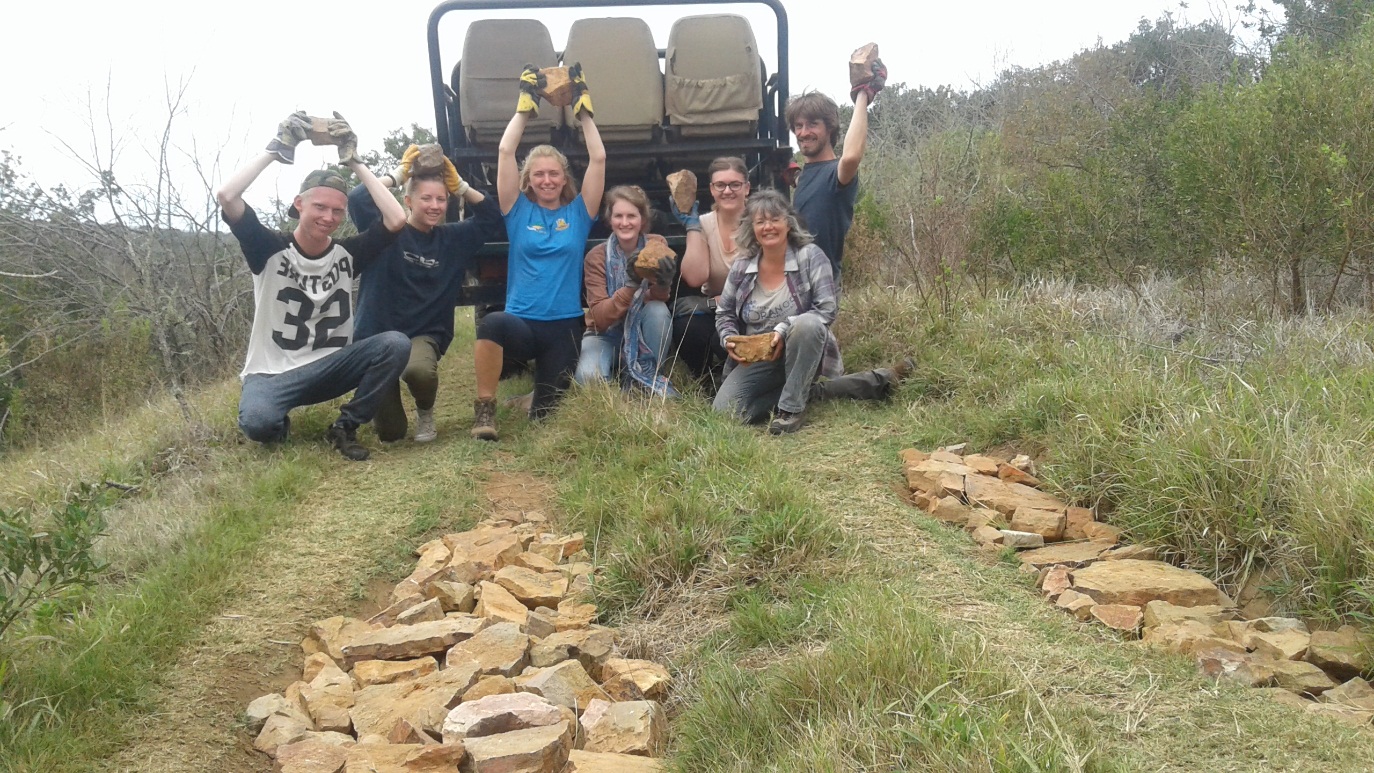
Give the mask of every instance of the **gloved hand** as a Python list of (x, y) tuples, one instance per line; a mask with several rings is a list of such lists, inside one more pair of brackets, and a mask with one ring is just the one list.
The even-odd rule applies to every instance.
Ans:
[(308, 131), (311, 126), (309, 116), (303, 111), (298, 111), (291, 114), (279, 124), (276, 136), (266, 145), (266, 150), (274, 155), (282, 164), (293, 164), (295, 148), (301, 142), (306, 140)]
[(339, 161), (342, 166), (361, 162), (357, 152), (357, 137), (348, 122), (338, 112), (334, 110), (333, 119), (328, 122), (328, 131), (338, 148)]
[(866, 81), (852, 87), (851, 94), (851, 100), (856, 100), (860, 93), (867, 93), (869, 105), (873, 103), (878, 93), (884, 88), (888, 72), (885, 66), (880, 58), (874, 60), (871, 65), (871, 77)]
[(420, 150), (417, 145), (411, 143), (403, 154), (399, 166), (391, 175), (397, 187), (403, 186), (411, 176), (413, 165), (419, 156)]
[(625, 257), (625, 286), (633, 289), (638, 288), (642, 280), (638, 274), (635, 267), (640, 250), (636, 250)]
[(580, 112), (585, 110), (588, 117), (594, 117), (594, 111), (581, 64), (578, 62), (569, 67), (568, 71), (569, 77), (572, 82), (573, 94), (572, 110), (574, 117), (578, 117)]
[(533, 64), (526, 64), (524, 69), (519, 78), (519, 87), (520, 93), (516, 109), (516, 113), (537, 113), (539, 101), (538, 92), (546, 86), (546, 79)]
[(676, 280), (677, 274), (677, 262), (673, 257), (663, 256), (658, 262), (655, 274), (651, 281), (659, 288), (666, 291), (671, 291)]
[(446, 157), (444, 159), (444, 179), (446, 186), (451, 194), (461, 196), (469, 190), (471, 186), (464, 180), (463, 180), (451, 160)]
[(690, 211), (687, 213), (682, 213), (678, 208), (674, 198), (669, 195), (668, 200), (671, 212), (683, 226), (686, 231), (701, 231), (699, 211), (699, 201), (694, 201)]

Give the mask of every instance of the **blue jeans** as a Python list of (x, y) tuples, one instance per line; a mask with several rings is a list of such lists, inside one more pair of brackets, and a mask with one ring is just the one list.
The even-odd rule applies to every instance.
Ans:
[[(620, 330), (610, 333), (585, 335), (582, 342), (582, 349), (574, 377), (578, 384), (586, 385), (599, 381), (609, 381), (620, 360), (620, 354), (623, 341)], [(672, 317), (667, 305), (659, 301), (647, 301), (637, 316), (641, 338), (651, 351), (654, 359), (656, 372), (661, 368), (672, 331)]]
[(827, 327), (813, 315), (802, 315), (796, 319), (783, 337), (783, 354), (778, 360), (748, 364), (735, 363), (721, 384), (713, 403), (714, 410), (733, 413), (745, 423), (758, 423), (767, 420), (775, 408), (793, 413), (803, 413), (806, 407), (811, 387), (819, 371), (824, 352)]
[(404, 334), (392, 331), (355, 342), (321, 359), (279, 374), (250, 374), (244, 378), (239, 406), (238, 426), (249, 439), (259, 442), (273, 442), (285, 439), (289, 426), (288, 412), (293, 408), (325, 402), (356, 389), (352, 399), (341, 407), (338, 422), (353, 427), (366, 423), (373, 418), (382, 399), (398, 380), (409, 359), (411, 343)]

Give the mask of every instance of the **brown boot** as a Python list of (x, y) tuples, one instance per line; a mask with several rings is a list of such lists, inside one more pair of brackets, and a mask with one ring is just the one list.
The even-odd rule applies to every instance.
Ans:
[(497, 407), (495, 398), (479, 399), (474, 402), (474, 423), (470, 435), (475, 439), (494, 441), (498, 439), (498, 435), (496, 427), (496, 413)]

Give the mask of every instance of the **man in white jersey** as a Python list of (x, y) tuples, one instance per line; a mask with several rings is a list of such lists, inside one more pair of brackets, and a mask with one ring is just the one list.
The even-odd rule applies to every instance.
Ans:
[(295, 146), (304, 139), (310, 124), (303, 112), (294, 114), (281, 123), (266, 151), (229, 179), (217, 193), (218, 202), (254, 276), (254, 320), (242, 380), (238, 425), (249, 439), (266, 443), (286, 439), (291, 408), (328, 401), (356, 389), (352, 399), (341, 407), (339, 419), (328, 429), (327, 439), (346, 459), (366, 461), (370, 452), (356, 440), (356, 427), (372, 419), (380, 402), (400, 376), (409, 359), (410, 340), (394, 330), (352, 343), (355, 279), (392, 243), (406, 222), (402, 206), (358, 159), (356, 135), (338, 113), (328, 127), (339, 149), (340, 163), (350, 168), (368, 190), (381, 213), (381, 220), (365, 232), (336, 242), (331, 237), (346, 215), (348, 185), (338, 172), (328, 169), (310, 172), (287, 214), (298, 221), (292, 233), (273, 231), (260, 223), (254, 210), (243, 201), (242, 194), (272, 162), (293, 163)]

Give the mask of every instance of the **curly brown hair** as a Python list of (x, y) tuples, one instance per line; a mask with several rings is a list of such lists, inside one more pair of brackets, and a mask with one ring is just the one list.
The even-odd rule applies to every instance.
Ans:
[(789, 128), (795, 127), (798, 122), (804, 120), (819, 120), (826, 126), (831, 146), (836, 145), (839, 134), (839, 111), (837, 103), (827, 95), (816, 91), (807, 91), (788, 101), (785, 111), (785, 119)]

